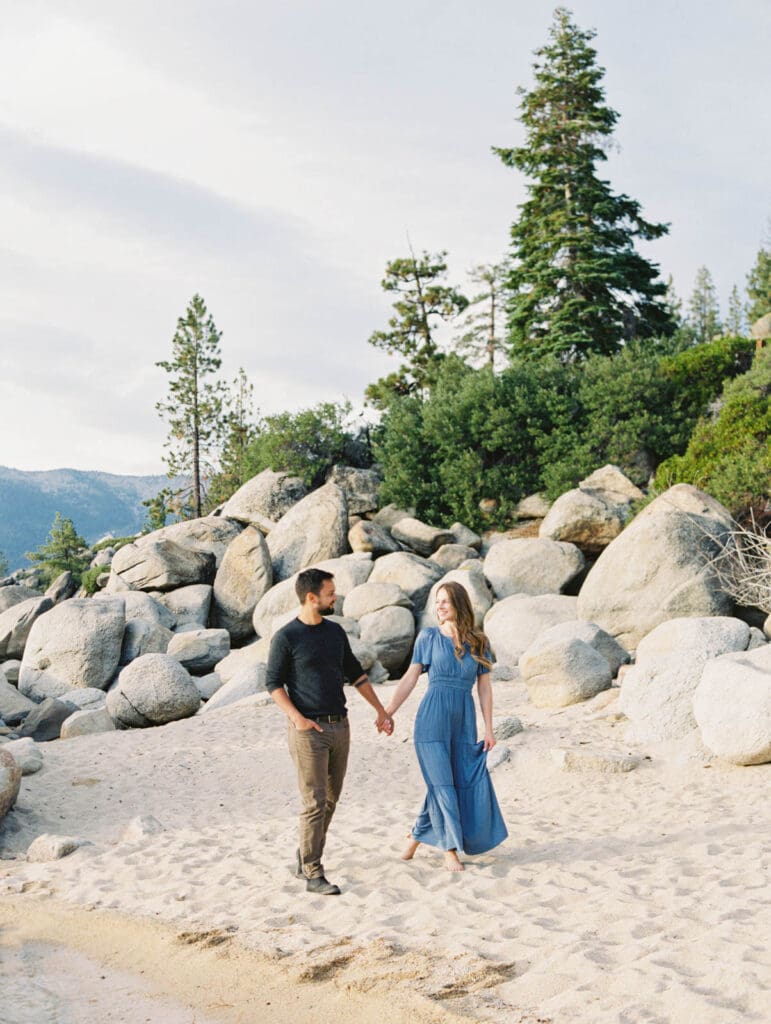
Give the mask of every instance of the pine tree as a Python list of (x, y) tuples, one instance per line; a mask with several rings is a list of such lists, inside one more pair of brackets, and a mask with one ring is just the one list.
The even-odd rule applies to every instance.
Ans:
[(756, 261), (747, 278), (747, 295), (749, 301), (747, 311), (750, 326), (771, 311), (771, 223), (770, 221), (765, 243), (758, 252)]
[(745, 309), (742, 303), (738, 288), (734, 283), (729, 297), (728, 308), (724, 329), (727, 335), (739, 337), (745, 336), (746, 330), (746, 322)]
[(667, 277), (664, 304), (668, 315), (675, 328), (681, 328), (684, 322), (682, 301), (678, 295), (675, 288), (673, 276), (671, 274)]
[(46, 542), (39, 546), (35, 551), (26, 553), (25, 558), (42, 571), (43, 579), (47, 586), (58, 576), (65, 571), (71, 572), (77, 585), (80, 584), (81, 577), (87, 567), (89, 558), (86, 542), (77, 532), (72, 520), (57, 512)]
[(695, 342), (699, 344), (710, 342), (721, 333), (721, 322), (716, 289), (709, 271), (707, 267), (701, 266), (697, 272), (693, 291), (688, 303), (688, 310), (687, 323), (693, 332)]
[(596, 32), (578, 29), (566, 8), (556, 8), (548, 44), (536, 51), (534, 89), (521, 89), (520, 119), (526, 130), (526, 144), (518, 148), (493, 148), (504, 164), (522, 171), (530, 180), (527, 199), (511, 229), (512, 266), (507, 280), (509, 338), (513, 354), (537, 356), (550, 352), (570, 360), (592, 351), (613, 353), (628, 339), (672, 333), (673, 326), (663, 302), (667, 287), (659, 278), (659, 269), (636, 252), (633, 241), (657, 239), (668, 232), (668, 225), (649, 222), (642, 217), (640, 204), (626, 195), (614, 195), (608, 182), (596, 176), (596, 163), (606, 160), (605, 149), (619, 115), (604, 103), (603, 69), (596, 64), (596, 50), (589, 45)]
[(455, 288), (442, 283), (447, 274), (446, 251), (430, 254), (425, 251), (417, 258), (412, 250), (409, 257), (396, 259), (387, 263), (384, 278), (381, 283), (383, 290), (398, 295), (393, 304), (395, 314), (388, 321), (389, 331), (375, 331), (369, 338), (370, 344), (391, 354), (399, 354), (406, 360), (399, 370), (369, 386), (365, 395), (374, 405), (385, 408), (394, 396), (421, 392), (430, 385), (442, 356), (434, 336), (436, 320), (450, 322), (466, 309), (469, 301)]
[(249, 478), (248, 454), (249, 448), (259, 429), (253, 411), (254, 389), (243, 368), (239, 368), (238, 374), (233, 381), (224, 401), (226, 412), (224, 419), (224, 434), (219, 458), (220, 468), (212, 483), (209, 494), (210, 504), (215, 505), (227, 500)]
[(470, 279), (483, 289), (469, 301), (463, 326), (463, 333), (458, 336), (455, 343), (458, 353), (474, 365), (484, 364), (494, 370), (497, 355), (504, 351), (503, 330), (505, 312), (503, 306), (503, 286), (505, 271), (502, 264), (476, 266), (470, 273)]
[(184, 317), (179, 317), (172, 343), (172, 359), (155, 363), (169, 374), (169, 392), (167, 400), (156, 404), (156, 410), (168, 421), (169, 433), (165, 446), (167, 453), (164, 457), (170, 477), (189, 475), (191, 479), (191, 507), (193, 515), (200, 517), (202, 513), (206, 475), (212, 470), (208, 459), (217, 449), (221, 434), (221, 419), (223, 400), (223, 385), (212, 378), (220, 368), (221, 362), (219, 345), (221, 336), (201, 297), (195, 294), (189, 304)]

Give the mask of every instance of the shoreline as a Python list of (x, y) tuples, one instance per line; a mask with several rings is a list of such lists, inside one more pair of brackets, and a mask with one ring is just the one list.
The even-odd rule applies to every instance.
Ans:
[(386, 970), (382, 982), (369, 978), (360, 991), (353, 980), (335, 981), (336, 967), (342, 968), (340, 957), (302, 972), (287, 970), (279, 960), (240, 945), (234, 933), (219, 929), (185, 931), (168, 923), (102, 910), (88, 910), (47, 897), (0, 898), (0, 950), (15, 951), (35, 943), (74, 951), (109, 968), (134, 975), (149, 999), (172, 998), (181, 1008), (205, 1014), (208, 1020), (230, 1024), (311, 1024), (334, 1020), (338, 1024), (427, 1024), (470, 1024), (471, 1018), (458, 1015), (424, 997), (391, 989)]

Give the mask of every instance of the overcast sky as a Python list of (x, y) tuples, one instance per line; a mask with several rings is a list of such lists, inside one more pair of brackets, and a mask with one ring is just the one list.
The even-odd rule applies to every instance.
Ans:
[[(393, 0), (386, 5), (350, 0), (23, 0), (0, 0), (0, 401), (5, 425), (0, 440), (0, 463), (24, 470), (68, 467), (126, 473), (160, 473), (165, 426), (154, 411), (166, 388), (166, 375), (153, 364), (169, 357), (176, 320), (196, 291), (202, 294), (222, 334), (223, 373), (231, 380), (241, 365), (255, 384), (256, 404), (264, 414), (346, 397), (360, 403), (365, 385), (397, 365), (366, 343), (371, 331), (385, 326), (390, 305), (379, 284), (387, 259), (407, 254), (407, 232), (416, 250), (448, 249), (451, 278), (462, 286), (469, 267), (501, 259), (525, 182), (489, 150), (522, 143), (515, 88), (531, 84), (532, 51), (545, 42), (554, 4), (536, 0)], [(734, 282), (743, 289), (771, 212), (768, 108), (771, 7), (766, 0), (646, 0), (581, 0), (570, 6), (579, 25), (594, 28), (609, 104), (621, 114), (613, 155), (602, 171), (615, 187), (640, 201), (647, 219), (671, 222), (670, 235), (644, 249), (686, 299), (700, 264), (712, 271), (724, 311)]]

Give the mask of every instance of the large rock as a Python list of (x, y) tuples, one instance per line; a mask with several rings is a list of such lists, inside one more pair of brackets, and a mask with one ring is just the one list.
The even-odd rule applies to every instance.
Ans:
[(532, 595), (560, 593), (584, 569), (585, 559), (576, 545), (536, 538), (502, 540), (492, 546), (484, 559), (484, 572), (497, 598), (501, 599), (516, 594), (528, 594)]
[(513, 595), (493, 604), (484, 621), (484, 630), (490, 642), (495, 657), (500, 666), (516, 667), (521, 656), (543, 631), (561, 622), (576, 619), (577, 598), (560, 595), (542, 595), (534, 596), (519, 594)]
[(390, 606), (402, 606), (411, 610), (412, 606), (409, 597), (395, 583), (381, 583), (368, 581), (351, 590), (344, 599), (343, 608), (343, 615), (357, 620), (368, 614)]
[(440, 547), (454, 542), (454, 536), (450, 531), (437, 528), (412, 517), (406, 517), (399, 520), (392, 526), (391, 531), (392, 537), (417, 554), (425, 557), (429, 556)]
[(123, 666), (143, 655), (149, 653), (165, 653), (174, 634), (171, 630), (157, 623), (149, 623), (143, 619), (137, 618), (126, 623), (119, 664)]
[(12, 585), (0, 587), (0, 615), (13, 606), (28, 600), (41, 597), (40, 593), (26, 586), (10, 584)]
[(359, 621), (361, 640), (375, 648), (377, 658), (392, 677), (399, 675), (403, 669), (411, 650), (415, 633), (415, 623), (411, 611), (403, 607), (391, 606), (364, 615)]
[(173, 619), (172, 629), (181, 629), (187, 627), (206, 628), (209, 621), (213, 589), (210, 585), (198, 584), (180, 588), (164, 594), (157, 594), (157, 600), (167, 611)]
[(481, 628), (485, 617), (493, 602), (493, 596), (489, 588), (484, 574), (481, 560), (476, 559), (465, 563), (461, 567), (448, 572), (438, 581), (432, 587), (420, 620), (420, 628), (438, 625), (435, 613), (435, 603), (437, 594), (444, 584), (450, 582), (456, 582), (462, 585), (468, 594), (474, 613), (476, 627)]
[(474, 548), (466, 545), (455, 543), (443, 545), (439, 548), (430, 556), (429, 560), (435, 563), (445, 571), (449, 571), (459, 568), (463, 563), (473, 559), (479, 559), (478, 551)]
[(379, 495), (381, 483), (381, 478), (379, 473), (372, 469), (364, 469), (341, 465), (334, 465), (327, 476), (327, 482), (337, 485), (344, 492), (349, 514), (354, 515), (373, 511), (379, 508)]
[(25, 718), (36, 706), (34, 702), (22, 694), (18, 692), (17, 688), (9, 683), (4, 676), (0, 676), (0, 719), (10, 726), (15, 726)]
[(416, 613), (420, 612), (425, 604), (433, 584), (442, 577), (443, 571), (439, 566), (419, 556), (406, 552), (399, 552), (383, 556), (376, 561), (368, 581), (375, 582), (396, 583), (409, 598)]
[(449, 527), (449, 531), (453, 536), (453, 543), (459, 545), (470, 547), (478, 552), (482, 545), (482, 537), (463, 524), (457, 521)]
[(374, 563), (371, 556), (366, 553), (345, 554), (337, 558), (314, 562), (313, 567), (329, 572), (334, 576), (335, 589), (338, 597), (343, 599), (355, 588), (368, 581), (374, 568)]
[(35, 622), (30, 634), (20, 670), (19, 687), (21, 692), (35, 700), (60, 696), (71, 688), (90, 687), (104, 689), (112, 679), (119, 662), (125, 623), (124, 605), (118, 600), (72, 599), (54, 607)]
[(246, 524), (254, 525), (259, 528), (267, 522), (272, 525), (278, 521), (296, 504), (306, 496), (307, 491), (303, 481), (284, 472), (276, 472), (266, 469), (240, 487), (225, 504), (222, 509), (222, 515)]
[(60, 735), (60, 739), (71, 739), (79, 736), (96, 734), (115, 730), (115, 724), (106, 707), (87, 708), (74, 712), (62, 723)]
[(212, 670), (216, 664), (224, 659), (230, 651), (230, 638), (227, 630), (216, 628), (195, 630), (174, 635), (169, 644), (166, 653), (176, 659), (192, 674), (203, 675)]
[(386, 528), (378, 523), (366, 520), (361, 520), (352, 525), (348, 534), (348, 542), (353, 552), (370, 552), (374, 558), (402, 550), (401, 545), (394, 539)]
[(704, 745), (721, 758), (738, 765), (753, 765), (771, 762), (771, 644), (748, 652), (728, 654), (707, 662), (693, 698), (693, 711)]
[(45, 592), (45, 596), (51, 599), (53, 604), (57, 604), (74, 596), (78, 588), (72, 573), (68, 570), (58, 575)]
[(729, 652), (745, 651), (750, 639), (750, 629), (744, 621), (730, 617), (711, 617), (707, 618), (684, 618), (669, 620), (656, 627), (639, 645), (635, 664), (626, 671), (622, 680), (619, 708), (630, 719), (632, 737), (640, 743), (656, 743), (680, 740), (696, 732), (697, 724), (693, 714), (693, 697), (706, 664), (711, 660)]
[(205, 517), (175, 523), (141, 537), (136, 543), (141, 544), (151, 544), (161, 541), (171, 541), (176, 544), (200, 553), (214, 555), (216, 568), (220, 565), (228, 546), (243, 528), (243, 524), (224, 516), (209, 515)]
[(528, 689), (528, 693), (533, 704), (539, 707), (561, 707), (587, 700), (611, 686), (612, 676), (609, 664), (605, 658), (585, 641), (574, 638), (552, 639), (545, 642), (540, 637), (524, 652), (519, 661), (519, 669)]
[(733, 604), (708, 563), (731, 543), (731, 517), (725, 508), (712, 498), (690, 485), (678, 484), (661, 495), (642, 511), (602, 553), (586, 578), (578, 597), (578, 617), (596, 623), (616, 637), (627, 650), (634, 650), (642, 638), (664, 620), (685, 616), (708, 616), (730, 614)]
[[(119, 601), (123, 604), (126, 624), (137, 619), (152, 625), (160, 625), (171, 631), (176, 624), (176, 616), (166, 608), (164, 604), (150, 595), (140, 591), (125, 590), (118, 593), (106, 593), (102, 592), (95, 594), (93, 600), (98, 601), (102, 600)], [(211, 588), (205, 588), (209, 593)], [(172, 595), (163, 595), (168, 598)]]
[(286, 579), (295, 573), (326, 559), (336, 558), (345, 553), (347, 548), (348, 512), (343, 491), (334, 484), (326, 484), (301, 500), (285, 514), (268, 536), (268, 546), (272, 560), (274, 580), (279, 581)]
[(614, 638), (595, 624), (578, 620), (572, 620), (557, 624), (544, 631), (538, 638), (536, 644), (546, 646), (574, 639), (578, 639), (586, 643), (597, 651), (608, 662), (611, 674), (614, 679), (620, 667), (629, 661), (629, 654)]
[(578, 488), (565, 493), (556, 500), (539, 528), (539, 537), (571, 542), (589, 552), (597, 552), (603, 549), (620, 534), (630, 515), (632, 503), (643, 498), (643, 494), (623, 473), (616, 465), (606, 465), (579, 483)]
[(252, 618), (256, 606), (261, 597), (269, 590), (273, 583), (271, 556), (262, 533), (253, 526), (248, 526), (230, 544), (215, 577), (213, 591), (212, 624), (228, 630), (234, 640), (238, 642), (248, 639), (254, 632)]
[(216, 559), (213, 553), (196, 549), (168, 539), (147, 540), (126, 545), (117, 551), (112, 563), (111, 573), (131, 589), (147, 591), (168, 591), (191, 584), (206, 584), (211, 582), (215, 569)]
[(37, 773), (43, 767), (43, 755), (40, 747), (32, 738), (26, 737), (11, 741), (4, 745), (3, 749), (13, 757), (22, 772), (22, 777)]
[(258, 637), (264, 637), (268, 638), (272, 635), (274, 619), (294, 608), (298, 613), (300, 608), (295, 589), (295, 577), (291, 577), (272, 587), (260, 600), (255, 608), (253, 615), (253, 628)]
[(59, 738), (63, 722), (78, 709), (69, 702), (53, 698), (48, 698), (38, 705), (25, 719), (23, 723), (17, 730), (19, 737), (29, 737), (41, 743)]
[(525, 520), (542, 519), (547, 516), (551, 508), (551, 503), (543, 493), (535, 493), (520, 500), (515, 507), (514, 514), (517, 520)]
[(22, 771), (13, 756), (0, 747), (0, 821), (11, 810), (15, 803), (19, 793), (22, 775)]
[(7, 659), (21, 658), (33, 625), (37, 619), (53, 607), (53, 603), (50, 598), (38, 596), (11, 606), (0, 615), (0, 661)]
[(118, 728), (138, 728), (161, 724), (188, 717), (196, 713), (201, 703), (198, 691), (189, 673), (175, 658), (164, 654), (146, 654), (121, 671), (116, 685), (107, 695), (107, 709)]
[(235, 702), (264, 691), (267, 677), (267, 671), (265, 663), (259, 663), (244, 667), (226, 683), (221, 686), (201, 709), (201, 714), (210, 713)]
[(215, 671), (223, 683), (227, 683), (245, 669), (250, 668), (256, 669), (258, 665), (266, 666), (269, 657), (270, 643), (269, 638), (265, 637), (241, 648), (232, 651), (215, 666)]

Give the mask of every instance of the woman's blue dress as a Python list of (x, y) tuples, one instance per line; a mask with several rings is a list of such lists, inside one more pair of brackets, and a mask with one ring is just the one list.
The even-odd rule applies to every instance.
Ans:
[(473, 659), (467, 647), (461, 661), (455, 656), (453, 642), (435, 626), (420, 632), (416, 641), (412, 661), (420, 664), (429, 675), (429, 685), (418, 709), (414, 729), (414, 743), (421, 770), (428, 789), (423, 805), (411, 833), (414, 840), (446, 850), (453, 849), (470, 854), (483, 853), (500, 844), (508, 835), (487, 768), (487, 755), (477, 737), (476, 712), (471, 693), (477, 677), (488, 670)]

